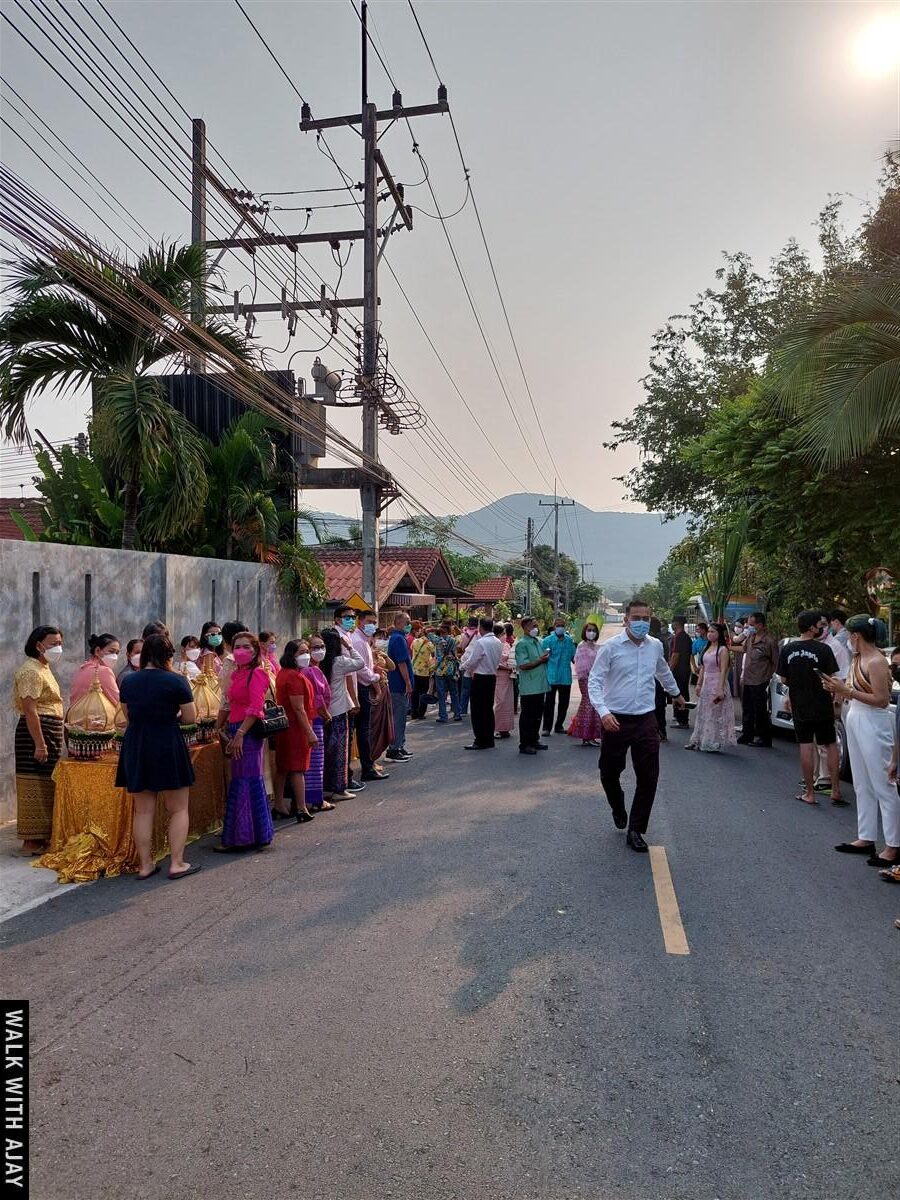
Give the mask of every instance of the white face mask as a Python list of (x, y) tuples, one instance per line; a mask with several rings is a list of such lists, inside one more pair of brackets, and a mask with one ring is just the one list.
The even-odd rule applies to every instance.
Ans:
[(140, 654), (132, 654), (129, 660), (131, 665), (136, 669), (140, 669)]
[(104, 664), (111, 668), (114, 667), (118, 660), (118, 653), (103, 655), (102, 660)]
[(194, 662), (198, 660), (200, 653), (199, 648), (190, 648), (185, 651), (185, 655), (188, 661)]
[(384, 650), (387, 646), (387, 641), (383, 639), (376, 639), (375, 644), (376, 648)]
[(540, 638), (540, 632), (539, 627), (535, 626), (530, 629), (530, 636), (536, 638)]
[(586, 639), (592, 641), (597, 639), (597, 633), (593, 630), (587, 630), (585, 634)]
[(311, 657), (311, 653), (303, 653), (295, 656), (295, 661), (298, 668), (305, 668), (310, 665)]
[(311, 652), (310, 656), (314, 662), (321, 662), (324, 658), (326, 654), (326, 651), (324, 647), (314, 648)]
[(61, 645), (55, 645), (46, 648), (41, 652), (45, 658), (47, 658), (53, 661), (59, 659), (63, 653), (63, 649)]

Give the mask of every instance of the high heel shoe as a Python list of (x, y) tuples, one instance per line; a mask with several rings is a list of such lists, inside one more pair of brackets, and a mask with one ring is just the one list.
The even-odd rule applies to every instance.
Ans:
[(313, 813), (306, 811), (298, 811), (295, 815), (295, 819), (296, 823), (305, 823), (313, 820), (314, 818)]

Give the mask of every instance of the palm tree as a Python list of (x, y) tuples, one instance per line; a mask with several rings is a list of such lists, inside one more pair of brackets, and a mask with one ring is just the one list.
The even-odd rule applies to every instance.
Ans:
[(299, 518), (309, 522), (319, 537), (321, 530), (317, 516), (304, 510), (278, 508), (277, 494), (288, 491), (289, 481), (279, 465), (277, 449), (271, 435), (271, 427), (265, 416), (250, 410), (229, 425), (216, 445), (208, 448), (210, 490), (206, 518), (206, 536), (218, 553), (230, 559), (237, 551), (263, 562), (273, 562), (288, 530), (293, 541), (292, 527)]
[(900, 437), (900, 270), (896, 267), (889, 272), (867, 278), (844, 288), (790, 331), (773, 357), (774, 375), (768, 386), (770, 401), (804, 426), (803, 439), (813, 460), (824, 470), (835, 470), (871, 451), (881, 440)]
[[(132, 268), (121, 258), (96, 259), (79, 253), (72, 269), (23, 254), (10, 265), (12, 305), (0, 320), (0, 424), (5, 435), (20, 444), (30, 440), (27, 418), (28, 405), (48, 388), (75, 389), (92, 384), (94, 401), (92, 438), (120, 492), (123, 507), (122, 548), (135, 548), (142, 493), (170, 464), (172, 481), (153, 527), (154, 537), (172, 536), (187, 528), (205, 501), (208, 489), (204, 443), (190, 423), (167, 402), (162, 384), (150, 371), (182, 352), (172, 339), (176, 329), (184, 335), (183, 327), (170, 316), (170, 307), (187, 316), (190, 312), (192, 287), (205, 289), (208, 282), (204, 249), (194, 245), (178, 246), (161, 243), (148, 249)], [(203, 323), (206, 333), (245, 363), (256, 361), (248, 342), (224, 322), (208, 317)], [(150, 314), (145, 322), (110, 308), (109, 287)], [(157, 303), (147, 295), (147, 287), (159, 298)]]

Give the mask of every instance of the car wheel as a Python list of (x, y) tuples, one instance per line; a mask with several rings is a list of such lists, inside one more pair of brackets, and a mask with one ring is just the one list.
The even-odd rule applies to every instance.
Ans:
[(839, 760), (840, 778), (842, 782), (852, 783), (852, 775), (849, 754), (845, 729), (842, 720), (836, 721), (836, 731)]

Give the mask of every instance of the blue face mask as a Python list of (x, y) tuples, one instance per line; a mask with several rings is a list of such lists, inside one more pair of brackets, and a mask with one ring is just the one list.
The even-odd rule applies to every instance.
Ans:
[(408, 634), (412, 632), (412, 626), (411, 624), (407, 624), (404, 629), (404, 633), (408, 635)]
[(630, 621), (628, 626), (629, 630), (634, 637), (639, 639), (643, 639), (649, 634), (650, 626), (649, 620), (643, 619), (635, 619)]
[(221, 645), (223, 640), (221, 634), (210, 634), (207, 638), (208, 644), (213, 647), (217, 647)]
[(555, 631), (556, 636), (561, 638), (565, 636), (566, 631), (564, 627), (556, 627), (554, 633)]
[(343, 629), (348, 632), (352, 631), (356, 625), (356, 620), (352, 617), (344, 617), (341, 622)]
[(366, 635), (370, 637), (374, 635), (377, 630), (377, 625), (370, 623), (368, 623), (363, 626), (363, 631)]

